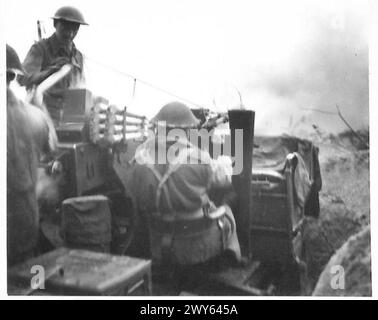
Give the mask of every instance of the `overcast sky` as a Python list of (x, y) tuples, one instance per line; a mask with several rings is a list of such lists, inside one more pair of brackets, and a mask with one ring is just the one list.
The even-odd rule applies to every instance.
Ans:
[(301, 121), (312, 121), (328, 130), (341, 130), (345, 126), (335, 117), (303, 109), (317, 109), (335, 111), (335, 103), (339, 104), (348, 119), (356, 127), (368, 124), (368, 37), (371, 1), (268, 1), (140, 0), (136, 1), (118, 0), (99, 1), (23, 0), (5, 0), (6, 10), (5, 20), (6, 41), (14, 47), (23, 59), (32, 43), (37, 39), (37, 20), (42, 20), (48, 37), (53, 31), (51, 17), (61, 5), (74, 5), (82, 11), (90, 26), (82, 26), (74, 42), (87, 58), (87, 85), (95, 94), (104, 96), (113, 102), (122, 105), (129, 105), (135, 111), (151, 116), (165, 103), (175, 98), (137, 82), (135, 97), (132, 98), (133, 80), (99, 65), (96, 61), (132, 75), (197, 104), (223, 111), (239, 105), (238, 89), (241, 94), (245, 106), (256, 111), (257, 128), (287, 131)]

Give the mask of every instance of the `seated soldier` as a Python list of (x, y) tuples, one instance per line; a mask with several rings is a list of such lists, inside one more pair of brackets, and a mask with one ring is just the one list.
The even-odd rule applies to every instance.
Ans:
[(155, 265), (176, 266), (190, 266), (202, 264), (220, 256), (227, 251), (238, 261), (240, 257), (240, 250), (234, 217), (229, 206), (224, 205), (224, 211), (212, 217), (212, 211), (216, 208), (209, 198), (209, 191), (214, 187), (230, 188), (232, 169), (231, 159), (221, 156), (217, 160), (211, 159), (209, 153), (201, 150), (196, 146), (189, 142), (189, 130), (197, 127), (199, 122), (187, 106), (178, 102), (173, 102), (164, 106), (151, 121), (157, 130), (157, 134), (150, 138), (137, 149), (133, 163), (130, 178), (126, 183), (128, 189), (132, 194), (139, 216), (148, 222), (151, 254)]

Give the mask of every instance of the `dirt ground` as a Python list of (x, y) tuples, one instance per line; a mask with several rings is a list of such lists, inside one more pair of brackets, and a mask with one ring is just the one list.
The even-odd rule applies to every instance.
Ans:
[[(314, 289), (322, 272), (332, 256), (339, 256), (338, 260), (343, 259), (340, 255), (352, 259), (347, 264), (349, 272), (346, 282), (351, 283), (362, 281), (369, 282), (369, 277), (360, 278), (362, 268), (364, 274), (371, 274), (370, 257), (370, 234), (357, 246), (350, 246), (341, 252), (337, 252), (348, 239), (370, 224), (370, 200), (369, 177), (369, 151), (361, 149), (360, 144), (349, 134), (345, 133), (336, 137), (329, 137), (316, 143), (320, 150), (319, 157), (322, 173), (323, 185), (320, 195), (320, 219), (307, 219), (304, 232), (306, 259), (308, 263), (308, 277), (311, 289)], [(344, 291), (342, 295), (369, 295), (369, 287), (371, 292), (371, 283), (361, 283), (360, 290), (354, 286), (353, 291)], [(338, 291), (327, 291), (317, 290), (316, 295), (341, 295)], [(353, 250), (360, 250), (361, 259), (353, 260)], [(364, 260), (362, 264), (358, 261)]]

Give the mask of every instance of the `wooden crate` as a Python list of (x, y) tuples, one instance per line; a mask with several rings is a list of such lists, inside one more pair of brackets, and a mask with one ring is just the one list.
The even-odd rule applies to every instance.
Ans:
[[(29, 260), (8, 270), (8, 294), (13, 295), (38, 294), (63, 295), (152, 295), (151, 272), (151, 261), (125, 256), (118, 256), (90, 251), (61, 248), (38, 257)], [(30, 284), (32, 279), (36, 274), (31, 274), (32, 266), (43, 266), (46, 279), (45, 286), (45, 290), (31, 291)]]
[(287, 176), (271, 171), (267, 171), (260, 174), (253, 174), (251, 195), (252, 199), (251, 232), (251, 249), (253, 258), (265, 262), (277, 264), (281, 266), (286, 264), (291, 254), (291, 242), (292, 238), (291, 231), (291, 209), (289, 205), (289, 196), (287, 187), (288, 185)]

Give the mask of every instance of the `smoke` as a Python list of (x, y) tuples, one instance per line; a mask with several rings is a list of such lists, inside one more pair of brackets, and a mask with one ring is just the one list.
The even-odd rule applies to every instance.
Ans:
[[(361, 14), (345, 9), (336, 16), (332, 14), (311, 13), (306, 19), (305, 30), (306, 35), (305, 39), (288, 61), (258, 67), (253, 70), (254, 78), (247, 81), (244, 90), (252, 106), (256, 111), (256, 131), (275, 134), (284, 132), (295, 134), (305, 134), (311, 132), (313, 123), (324, 131), (336, 133), (347, 129), (345, 125), (337, 115), (336, 104), (340, 107), (342, 113), (353, 128), (357, 129), (367, 127), (369, 122), (369, 65), (366, 18)], [(314, 111), (315, 109), (323, 112)]]

